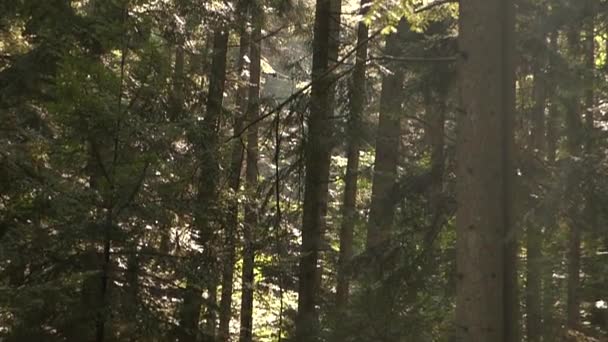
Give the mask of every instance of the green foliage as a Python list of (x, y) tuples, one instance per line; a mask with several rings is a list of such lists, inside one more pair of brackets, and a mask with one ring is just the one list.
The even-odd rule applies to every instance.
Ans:
[[(254, 331), (257, 341), (291, 340), (294, 336), (300, 254), (304, 167), (310, 92), (295, 93), (310, 83), (310, 44), (314, 11), (312, 1), (262, 1), (265, 24), (262, 43), (263, 64), (258, 188), (231, 188), (232, 141), (246, 142), (246, 132), (234, 132), (233, 123), (242, 113), (242, 89), (247, 86), (248, 64), (239, 76), (238, 63), (239, 33), (248, 27), (240, 2), (185, 0), (159, 1), (137, 0), (25, 0), (0, 2), (0, 339), (8, 341), (92, 341), (100, 320), (105, 319), (106, 341), (175, 341), (186, 284), (202, 289), (201, 333), (222, 304), (206, 289), (214, 282), (204, 275), (219, 275), (232, 248), (236, 248), (231, 330), (234, 339), (238, 333), (242, 264), (244, 204), (254, 201), (257, 205)], [(320, 261), (319, 316), (323, 341), (447, 341), (452, 333), (456, 291), (455, 228), (455, 199), (454, 136), (461, 113), (455, 66), (458, 4), (446, 4), (418, 13), (419, 2), (373, 1), (365, 17), (344, 14), (337, 85), (333, 155), (328, 186), (329, 195)], [(608, 166), (606, 158), (606, 68), (605, 1), (521, 1), (518, 6), (517, 87), (517, 220), (523, 242), (531, 228), (542, 230), (542, 290), (546, 328), (557, 340), (566, 318), (569, 231), (575, 226), (582, 231), (581, 285), (579, 289), (584, 333), (598, 336), (607, 332), (607, 282)], [(396, 214), (389, 240), (376, 251), (365, 249), (374, 170), (377, 117), (383, 78), (399, 68), (405, 70), (401, 107), (395, 110), (403, 121), (398, 172), (393, 194)], [(348, 267), (352, 291), (345, 311), (338, 313), (335, 304), (347, 148), (351, 65), (355, 63), (356, 25), (362, 19), (376, 35), (369, 42), (365, 116), (356, 132), (361, 142), (352, 261)], [(201, 161), (207, 152), (210, 131), (218, 134), (219, 187), (213, 205), (210, 263), (201, 257), (205, 252), (193, 216), (200, 204)], [(220, 26), (230, 31), (227, 77), (218, 131), (206, 121), (213, 32)], [(545, 104), (541, 106), (547, 152), (537, 150), (530, 141), (537, 113), (535, 88), (541, 80), (546, 88)], [(440, 110), (445, 117), (439, 182), (434, 171), (432, 114)], [(386, 56), (384, 39), (407, 25), (408, 33), (399, 32), (399, 56)], [(596, 49), (590, 66), (584, 55), (588, 29), (593, 22)], [(226, 244), (235, 203), (237, 207), (236, 247)], [(525, 278), (527, 249), (521, 244), (520, 278)], [(593, 128), (584, 123), (588, 109), (594, 112)], [(378, 264), (383, 265), (382, 279), (373, 278)], [(177, 70), (179, 51), (183, 52), (183, 70)], [(103, 275), (107, 276), (107, 292), (102, 291)], [(548, 159), (553, 145), (557, 160)], [(584, 103), (591, 91), (594, 103)]]

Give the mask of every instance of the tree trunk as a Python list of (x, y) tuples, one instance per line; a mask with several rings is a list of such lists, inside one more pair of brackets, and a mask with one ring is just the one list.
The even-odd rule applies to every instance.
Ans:
[[(568, 235), (567, 270), (568, 274), (567, 285), (567, 291), (566, 324), (568, 329), (575, 329), (579, 328), (580, 320), (580, 300), (579, 296), (580, 284), (581, 235), (580, 226), (581, 222), (581, 213), (579, 202), (583, 200), (583, 195), (579, 195), (580, 184), (581, 180), (575, 169), (577, 169), (573, 162), (582, 155), (582, 145), (587, 142), (584, 138), (584, 124), (581, 117), (581, 104), (578, 96), (585, 96), (581, 93), (571, 95), (566, 101), (566, 130), (567, 142), (566, 146), (572, 165), (568, 173), (567, 186), (566, 192), (572, 195), (567, 205), (568, 217)], [(580, 56), (581, 51), (579, 45), (580, 32), (573, 29), (568, 35), (571, 52), (576, 56)]]
[[(367, 228), (367, 235), (366, 248), (371, 258), (371, 272), (368, 280), (371, 284), (380, 283), (380, 287), (372, 291), (373, 300), (368, 308), (371, 328), (376, 334), (375, 338), (380, 341), (387, 341), (394, 340), (393, 331), (389, 328), (394, 320), (392, 316), (393, 299), (393, 292), (390, 287), (382, 286), (382, 280), (392, 268), (384, 258), (392, 229), (396, 204), (391, 195), (396, 183), (400, 141), (401, 107), (403, 101), (402, 94), (405, 73), (401, 65), (392, 64), (387, 66), (391, 72), (383, 76), (380, 103), (379, 120), (376, 135), (375, 155), (370, 210)], [(385, 49), (385, 55), (398, 56), (400, 51), (400, 45), (403, 41), (404, 34), (409, 31), (408, 22), (402, 18), (398, 26), (398, 32), (387, 37)]]
[(332, 142), (331, 117), (333, 113), (333, 102), (332, 73), (328, 73), (331, 55), (331, 46), (337, 42), (330, 42), (330, 37), (332, 33), (332, 11), (336, 6), (331, 2), (336, 0), (316, 0), (313, 46), (312, 85), (311, 91), (310, 114), (308, 120), (308, 137), (305, 148), (305, 190), (303, 206), (302, 241), (299, 271), (298, 300), (298, 310), (295, 322), (295, 341), (300, 342), (309, 342), (318, 340), (317, 312), (316, 308), (318, 297), (318, 264), (319, 252), (322, 236), (322, 227), (325, 221), (328, 182)]
[[(392, 65), (388, 67), (391, 72), (383, 77), (380, 99), (380, 111), (377, 131), (371, 201), (367, 233), (367, 249), (372, 252), (377, 250), (384, 243), (388, 241), (394, 217), (394, 201), (391, 201), (390, 195), (395, 184), (400, 142), (400, 119), (402, 99), (402, 90), (404, 79), (404, 71), (400, 65)], [(403, 18), (398, 26), (398, 32), (387, 37), (385, 55), (397, 56), (400, 50), (399, 45), (402, 36), (408, 25)]]
[(185, 57), (183, 43), (182, 39), (180, 39), (175, 49), (175, 61), (173, 79), (173, 89), (171, 95), (171, 121), (177, 122), (181, 116), (184, 109), (184, 75)]
[[(578, 226), (579, 214), (578, 200), (572, 199), (568, 205), (568, 252), (567, 256), (568, 264), (567, 270), (568, 274), (567, 285), (567, 327), (575, 330), (578, 326), (580, 318), (580, 305), (578, 295), (580, 283), (580, 261), (581, 251), (580, 230)], [(580, 106), (576, 97), (568, 100), (569, 105), (566, 109), (567, 143), (567, 149), (570, 156), (577, 157), (581, 154), (581, 136), (582, 126), (581, 119), (579, 114)], [(567, 193), (576, 194), (578, 191), (578, 182), (576, 173), (572, 169), (569, 173), (567, 183)]]
[(425, 102), (426, 120), (428, 125), (425, 129), (425, 137), (430, 149), (431, 159), (431, 169), (430, 171), (432, 179), (429, 194), (429, 205), (432, 209), (432, 214), (435, 219), (440, 214), (441, 204), (440, 198), (443, 186), (443, 177), (445, 158), (444, 154), (445, 142), (445, 117), (448, 88), (444, 85), (438, 85), (441, 87), (438, 92), (435, 99), (430, 88), (425, 90)]
[[(350, 279), (347, 269), (353, 255), (353, 240), (354, 228), (357, 216), (356, 206), (359, 160), (361, 120), (364, 112), (366, 100), (366, 74), (368, 27), (362, 20), (358, 25), (357, 36), (357, 46), (355, 66), (352, 79), (350, 98), (350, 116), (347, 129), (348, 138), (347, 155), (347, 166), (345, 178), (344, 198), (342, 209), (342, 222), (340, 232), (340, 245), (336, 294), (336, 307), (339, 314), (344, 311), (348, 302)], [(369, 0), (361, 0), (360, 14), (364, 17), (367, 12)]]
[(457, 150), (457, 200), (459, 204), (456, 217), (457, 237), (457, 268), (456, 333), (459, 341), (494, 341), (498, 342), (517, 341), (517, 307), (515, 269), (514, 258), (516, 254), (512, 224), (511, 204), (514, 92), (512, 57), (513, 45), (513, 3), (508, 0), (468, 0), (460, 2), (459, 32), (462, 111), (459, 120)]
[[(579, 328), (580, 322), (580, 280), (581, 258), (582, 251), (581, 246), (581, 220), (578, 204), (575, 199), (571, 205), (568, 255), (567, 310), (567, 326), (570, 330)], [(583, 123), (579, 113), (580, 109), (576, 99), (571, 99), (573, 108), (568, 108), (568, 148), (570, 155), (576, 157), (582, 154), (581, 146), (584, 142), (584, 152), (588, 154), (592, 152), (592, 133), (594, 125), (593, 113), (591, 109), (594, 105), (593, 81), (591, 79), (584, 93), (585, 103), (585, 122)], [(590, 73), (595, 69), (595, 59), (594, 28), (592, 24), (587, 33), (587, 46), (584, 52), (584, 60)], [(592, 202), (593, 190), (590, 186), (585, 192), (585, 206), (583, 215), (588, 222), (593, 222)], [(570, 183), (573, 191), (578, 191), (578, 185), (580, 181), (577, 174), (572, 174)]]
[[(219, 27), (213, 34), (213, 52), (205, 119), (200, 128), (193, 135), (193, 139), (200, 153), (200, 176), (198, 186), (197, 202), (194, 211), (196, 233), (192, 237), (203, 249), (202, 255), (196, 255), (195, 260), (188, 270), (186, 287), (179, 320), (179, 342), (195, 342), (198, 335), (202, 301), (202, 290), (205, 286), (209, 289), (216, 288), (217, 283), (213, 276), (216, 266), (215, 253), (212, 246), (214, 223), (217, 219), (215, 211), (219, 173), (218, 159), (219, 121), (222, 109), (224, 88), (226, 75), (226, 61), (228, 42), (228, 31), (223, 27)], [(199, 261), (203, 263), (201, 269), (207, 270), (203, 275), (197, 270)], [(208, 306), (209, 311), (216, 309)]]
[[(556, 300), (555, 295), (555, 288), (553, 282), (553, 276), (554, 270), (551, 263), (547, 262), (548, 266), (544, 267), (542, 274), (542, 327), (543, 341), (551, 341), (555, 339), (556, 324), (555, 313), (553, 307)], [(558, 132), (558, 114), (557, 106), (554, 99), (556, 88), (552, 86), (550, 94), (552, 99), (549, 108), (548, 115), (545, 122), (546, 132), (546, 158), (549, 165), (554, 166), (556, 159)], [(546, 222), (547, 232), (555, 230), (557, 226), (557, 211), (554, 205), (550, 205), (547, 209), (546, 218)], [(549, 42), (551, 51), (558, 51), (557, 38), (557, 30), (550, 33), (550, 40)], [(555, 76), (555, 65), (549, 64), (551, 76)], [(545, 241), (547, 244), (549, 235)]]
[[(229, 186), (233, 193), (229, 209), (229, 213), (227, 221), (225, 241), (226, 251), (226, 260), (224, 261), (222, 273), (222, 287), (219, 318), (219, 327), (218, 334), (220, 342), (226, 342), (230, 341), (230, 335), (229, 328), (232, 315), (232, 301), (234, 270), (236, 255), (236, 234), (238, 227), (238, 214), (239, 210), (238, 199), (238, 194), (241, 178), (241, 173), (244, 150), (243, 144), (240, 138), (234, 138), (231, 148), (231, 157), (229, 181)], [(242, 77), (245, 63), (245, 58), (249, 50), (250, 43), (249, 42), (250, 38), (246, 28), (246, 24), (249, 19), (248, 13), (249, 9), (248, 3), (246, 8), (242, 9), (243, 13), (241, 18), (242, 22), (242, 26), (239, 33), (240, 37), (240, 42), (239, 55), (237, 63), (237, 74), (242, 78), (237, 90), (237, 111), (234, 118), (233, 135), (239, 134), (243, 129), (246, 113), (247, 89), (246, 85), (248, 81), (245, 77)], [(247, 1), (242, 1), (240, 6), (245, 7), (243, 3)]]
[[(542, 265), (543, 261), (542, 248), (543, 236), (542, 232), (545, 221), (542, 218), (542, 213), (535, 213), (533, 222), (530, 222), (527, 228), (526, 250), (527, 254), (526, 283), (526, 316), (527, 338), (529, 342), (540, 342), (542, 334), (542, 325), (541, 302), (542, 295), (541, 288), (542, 285), (541, 278), (543, 271)], [(536, 65), (534, 75), (534, 87), (533, 92), (534, 104), (532, 116), (532, 126), (529, 146), (531, 153), (541, 160), (543, 160), (545, 149), (545, 103), (546, 95), (544, 75), (541, 74), (541, 65)], [(533, 207), (539, 207), (533, 203)]]
[[(246, 180), (246, 189), (249, 199), (245, 207), (244, 240), (242, 282), (240, 342), (251, 342), (253, 334), (253, 310), (255, 281), (254, 277), (256, 234), (258, 219), (258, 209), (255, 201), (258, 184), (258, 125), (254, 124), (249, 127), (247, 135)], [(261, 60), (262, 16), (260, 4), (255, 4), (252, 11), (253, 29), (250, 46), (250, 71), (248, 113), (248, 118), (251, 125), (259, 118), (259, 107)]]

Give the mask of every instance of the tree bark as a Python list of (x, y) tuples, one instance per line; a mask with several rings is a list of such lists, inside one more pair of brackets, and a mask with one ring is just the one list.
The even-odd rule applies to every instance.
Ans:
[(425, 104), (426, 118), (428, 125), (425, 129), (426, 140), (429, 144), (431, 161), (431, 184), (429, 194), (429, 204), (432, 209), (432, 215), (436, 217), (440, 215), (441, 203), (440, 199), (443, 186), (443, 176), (445, 160), (444, 152), (445, 144), (445, 117), (448, 88), (444, 85), (440, 85), (440, 88), (435, 99), (433, 93), (430, 89), (425, 89)]
[[(232, 315), (232, 301), (234, 272), (234, 268), (236, 257), (236, 234), (238, 227), (238, 216), (239, 210), (238, 199), (238, 195), (241, 179), (241, 172), (244, 153), (244, 147), (241, 139), (234, 139), (231, 148), (231, 156), (229, 180), (229, 184), (233, 197), (230, 204), (225, 236), (226, 258), (223, 265), (222, 276), (222, 287), (219, 315), (219, 324), (218, 335), (220, 342), (226, 342), (230, 341), (230, 333), (229, 328)], [(241, 1), (242, 11), (242, 26), (239, 33), (240, 38), (239, 49), (239, 56), (237, 62), (237, 73), (241, 82), (238, 87), (237, 92), (237, 109), (234, 120), (233, 129), (233, 135), (239, 134), (242, 131), (246, 114), (247, 92), (248, 87), (246, 85), (248, 81), (245, 77), (242, 77), (245, 65), (245, 58), (250, 47), (250, 38), (246, 26), (249, 19), (248, 13), (249, 9), (248, 0)], [(247, 1), (247, 5), (243, 4)]]
[(295, 341), (300, 342), (309, 342), (318, 340), (318, 327), (316, 306), (318, 299), (318, 288), (320, 276), (318, 268), (319, 251), (320, 247), (327, 206), (327, 194), (332, 143), (332, 137), (333, 91), (333, 73), (328, 73), (332, 56), (337, 56), (337, 52), (332, 53), (332, 47), (338, 47), (338, 40), (331, 41), (332, 34), (336, 32), (339, 25), (332, 21), (332, 11), (339, 7), (335, 2), (341, 0), (316, 0), (313, 46), (312, 85), (311, 91), (310, 114), (308, 120), (308, 137), (305, 148), (305, 184), (303, 208), (302, 241), (299, 271), (298, 300), (298, 310), (295, 322)]
[(517, 325), (516, 270), (514, 260), (516, 253), (511, 210), (513, 123), (514, 102), (513, 57), (513, 3), (508, 0), (467, 0), (460, 3), (459, 63), (461, 81), (462, 111), (459, 120), (457, 150), (457, 200), (459, 204), (456, 217), (457, 237), (457, 268), (456, 335), (460, 341), (487, 341), (506, 342), (517, 341)]
[[(202, 255), (195, 255), (194, 262), (189, 268), (187, 276), (187, 283), (179, 319), (179, 342), (195, 342), (198, 337), (202, 300), (202, 289), (206, 287), (211, 290), (217, 286), (217, 281), (213, 275), (216, 262), (212, 244), (214, 232), (214, 222), (217, 218), (215, 211), (219, 173), (218, 159), (219, 121), (222, 109), (226, 72), (226, 60), (228, 44), (228, 30), (220, 25), (213, 34), (213, 47), (212, 64), (210, 76), (205, 118), (200, 128), (192, 139), (199, 150), (200, 156), (200, 177), (197, 186), (197, 201), (194, 209), (195, 229), (194, 239), (203, 249)], [(202, 269), (207, 271), (202, 274), (197, 270), (199, 261), (203, 263)], [(208, 310), (215, 310), (215, 308), (208, 306)]]
[(171, 121), (177, 122), (181, 116), (184, 109), (184, 75), (185, 57), (183, 43), (181, 38), (175, 48), (175, 61), (173, 79), (173, 87), (171, 95)]
[[(580, 273), (581, 251), (581, 209), (578, 203), (586, 199), (587, 193), (579, 196), (581, 180), (573, 165), (569, 172), (567, 182), (567, 193), (574, 194), (568, 204), (567, 210), (568, 214), (568, 235), (567, 270), (568, 274), (567, 285), (567, 291), (566, 324), (568, 329), (578, 329), (580, 325)], [(583, 147), (588, 148), (588, 142), (585, 138), (585, 124), (581, 115), (581, 104), (578, 96), (587, 97), (585, 102), (589, 101), (589, 92), (585, 91), (569, 97), (566, 101), (566, 131), (567, 141), (566, 148), (572, 162), (583, 154)], [(579, 44), (580, 32), (572, 29), (569, 36), (570, 49), (574, 56), (582, 56), (586, 60), (587, 49), (580, 50)]]
[[(383, 243), (388, 241), (394, 217), (394, 201), (391, 201), (390, 195), (395, 184), (399, 153), (401, 120), (400, 116), (402, 101), (401, 94), (405, 73), (401, 66), (397, 65), (389, 65), (390, 73), (384, 76), (382, 82), (382, 89), (380, 97), (380, 111), (376, 139), (375, 155), (370, 210), (367, 231), (367, 250), (374, 253)], [(408, 28), (406, 20), (402, 19), (398, 27), (398, 32), (387, 37), (385, 50), (385, 54), (395, 56), (399, 54), (399, 47), (400, 39)]]
[[(541, 277), (543, 273), (543, 257), (542, 253), (543, 237), (542, 230), (545, 223), (540, 213), (535, 213), (533, 222), (530, 222), (527, 228), (526, 245), (527, 256), (526, 260), (527, 264), (526, 273), (526, 316), (527, 338), (529, 342), (540, 342), (542, 334), (542, 311), (541, 313), (542, 284)], [(545, 147), (545, 110), (546, 88), (543, 74), (542, 76), (541, 65), (535, 66), (533, 96), (534, 100), (534, 104), (532, 116), (532, 126), (529, 146), (531, 153), (541, 160), (544, 159)], [(538, 206), (533, 204), (534, 208)]]
[[(386, 67), (390, 70), (383, 78), (380, 100), (379, 120), (376, 135), (375, 155), (370, 210), (367, 227), (367, 234), (366, 249), (371, 258), (371, 272), (368, 280), (370, 289), (375, 288), (371, 294), (373, 300), (368, 309), (370, 318), (369, 323), (377, 341), (394, 341), (393, 330), (389, 328), (393, 323), (393, 292), (391, 287), (382, 286), (382, 282), (392, 267), (386, 259), (383, 252), (387, 250), (394, 219), (396, 201), (391, 197), (397, 178), (397, 169), (400, 147), (402, 94), (405, 72), (401, 65), (393, 64)], [(396, 32), (386, 38), (385, 55), (398, 56), (405, 33), (409, 32), (409, 25), (405, 19), (401, 19)], [(380, 284), (379, 288), (371, 284)]]
[[(240, 342), (251, 342), (253, 334), (253, 310), (255, 281), (254, 277), (256, 234), (258, 219), (258, 210), (255, 200), (258, 185), (258, 125), (254, 124), (248, 129), (247, 140), (246, 161), (247, 165), (246, 172), (246, 189), (249, 199), (245, 206), (244, 240), (242, 282)], [(252, 11), (253, 29), (250, 46), (250, 71), (248, 113), (249, 122), (254, 123), (259, 117), (259, 105), (261, 62), (262, 15), (260, 4), (255, 4)]]
[[(342, 212), (342, 222), (340, 232), (340, 244), (336, 293), (336, 307), (339, 314), (344, 311), (348, 302), (350, 282), (350, 278), (347, 268), (353, 256), (353, 240), (354, 228), (357, 217), (356, 205), (360, 142), (359, 140), (361, 121), (364, 112), (366, 101), (366, 73), (368, 27), (362, 20), (358, 25), (357, 34), (357, 47), (355, 65), (352, 80), (350, 95), (350, 115), (347, 130), (348, 137), (347, 156), (347, 164)], [(364, 17), (368, 10), (369, 0), (361, 0), (360, 14)]]
[[(580, 303), (578, 298), (580, 282), (580, 271), (581, 241), (580, 230), (578, 226), (579, 216), (578, 200), (572, 199), (568, 206), (568, 247), (567, 258), (568, 262), (567, 270), (568, 274), (567, 285), (567, 327), (574, 330), (578, 327), (580, 319)], [(568, 100), (570, 105), (566, 108), (567, 144), (568, 154), (573, 157), (579, 156), (581, 152), (581, 138), (582, 125), (579, 113), (580, 107), (576, 98)], [(578, 184), (577, 176), (573, 171), (569, 171), (567, 183), (568, 193), (574, 194), (578, 192)]]

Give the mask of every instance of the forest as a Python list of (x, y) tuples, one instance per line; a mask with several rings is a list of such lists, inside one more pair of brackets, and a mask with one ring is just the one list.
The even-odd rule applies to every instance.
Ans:
[(0, 341), (5, 342), (231, 342), (608, 342), (608, 0), (0, 0)]

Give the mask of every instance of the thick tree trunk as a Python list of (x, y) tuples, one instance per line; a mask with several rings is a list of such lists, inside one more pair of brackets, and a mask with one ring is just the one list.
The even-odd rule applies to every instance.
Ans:
[[(371, 272), (368, 280), (371, 284), (381, 282), (387, 275), (387, 270), (392, 270), (392, 265), (384, 258), (392, 229), (395, 212), (395, 202), (391, 197), (397, 178), (397, 167), (400, 148), (402, 93), (405, 72), (401, 65), (392, 64), (387, 66), (390, 72), (383, 77), (380, 101), (379, 121), (377, 129), (374, 167), (370, 210), (367, 228), (367, 235), (366, 248), (371, 258)], [(390, 287), (383, 286), (372, 291), (373, 300), (368, 307), (370, 318), (369, 323), (377, 341), (394, 341), (393, 330), (389, 328), (394, 323), (393, 310), (393, 292)], [(400, 51), (400, 45), (403, 41), (404, 34), (409, 31), (409, 26), (406, 20), (402, 19), (398, 26), (398, 32), (387, 37), (385, 49), (385, 55), (398, 56)]]
[[(197, 202), (194, 211), (196, 233), (192, 235), (194, 239), (203, 249), (202, 255), (196, 255), (193, 263), (188, 270), (186, 287), (179, 317), (179, 342), (197, 342), (201, 312), (202, 288), (215, 289), (218, 281), (213, 276), (216, 262), (212, 244), (214, 223), (217, 219), (215, 211), (219, 173), (218, 159), (219, 119), (222, 109), (224, 88), (226, 75), (226, 61), (228, 42), (228, 31), (223, 27), (219, 27), (213, 34), (213, 52), (205, 119), (197, 132), (193, 133), (193, 139), (200, 153), (200, 176), (198, 186)], [(203, 262), (202, 270), (207, 270), (202, 275), (198, 269), (198, 262)], [(216, 309), (208, 306), (208, 311)]]
[[(368, 26), (362, 21), (358, 23), (357, 36), (357, 47), (355, 65), (350, 92), (350, 115), (347, 130), (347, 164), (342, 212), (342, 221), (340, 231), (340, 244), (336, 293), (336, 306), (338, 314), (344, 311), (348, 302), (350, 283), (350, 278), (347, 268), (353, 256), (353, 242), (354, 228), (357, 218), (356, 203), (360, 144), (361, 124), (366, 102), (366, 68), (368, 49)], [(364, 16), (368, 11), (369, 0), (361, 0), (360, 14)]]
[[(246, 164), (246, 189), (249, 199), (245, 206), (244, 239), (242, 282), (240, 333), (240, 342), (251, 342), (253, 334), (253, 311), (255, 282), (254, 277), (256, 234), (258, 219), (258, 213), (257, 204), (255, 200), (258, 183), (258, 124), (253, 124), (248, 130), (247, 137)], [(253, 29), (250, 46), (250, 71), (248, 113), (248, 119), (251, 124), (259, 118), (259, 106), (261, 59), (262, 15), (257, 3), (252, 13)]]
[[(238, 216), (239, 208), (237, 195), (240, 187), (242, 165), (244, 152), (243, 140), (239, 139), (234, 139), (231, 147), (231, 156), (229, 180), (229, 186), (233, 193), (233, 197), (231, 200), (227, 222), (225, 239), (226, 255), (222, 271), (222, 288), (219, 315), (219, 326), (218, 335), (220, 342), (228, 342), (230, 339), (229, 327), (232, 316), (232, 301), (234, 272), (234, 268), (236, 257), (236, 234), (238, 227)], [(235, 115), (233, 127), (233, 135), (239, 134), (243, 128), (246, 114), (247, 86), (248, 78), (242, 77), (241, 82), (238, 87), (237, 92), (237, 111)], [(237, 63), (237, 74), (241, 77), (243, 73), (245, 62), (245, 58), (249, 51), (250, 44), (249, 42), (250, 38), (246, 28), (246, 23), (249, 18), (248, 7), (242, 15), (242, 27), (239, 32), (240, 36), (240, 42), (239, 55)]]
[[(367, 250), (374, 254), (382, 244), (388, 241), (394, 217), (394, 203), (390, 197), (396, 181), (396, 176), (399, 153), (402, 97), (402, 90), (405, 73), (401, 66), (392, 64), (389, 68), (391, 72), (383, 77), (380, 99), (380, 111), (377, 131), (371, 201), (367, 233)], [(407, 22), (402, 18), (398, 28), (398, 32), (387, 37), (385, 55), (398, 56), (400, 39), (408, 28)]]
[(460, 2), (460, 64), (462, 111), (458, 124), (457, 161), (457, 195), (458, 205), (456, 221), (457, 231), (457, 268), (456, 335), (460, 341), (488, 341), (505, 342), (517, 341), (517, 307), (515, 269), (514, 259), (516, 253), (512, 223), (511, 203), (514, 93), (512, 56), (513, 46), (513, 3), (508, 0), (469, 0)]
[(333, 113), (333, 73), (328, 73), (331, 57), (337, 55), (331, 52), (333, 46), (337, 46), (337, 41), (331, 42), (332, 28), (336, 28), (335, 21), (332, 25), (332, 12), (337, 6), (332, 2), (341, 0), (317, 0), (316, 4), (313, 45), (313, 57), (312, 76), (313, 82), (311, 90), (310, 115), (308, 119), (308, 138), (305, 149), (305, 190), (303, 208), (302, 241), (299, 271), (298, 300), (298, 310), (295, 323), (295, 341), (300, 342), (309, 342), (318, 340), (317, 312), (316, 307), (317, 303), (319, 279), (318, 261), (323, 227), (325, 220), (330, 161), (332, 144), (331, 117)]

